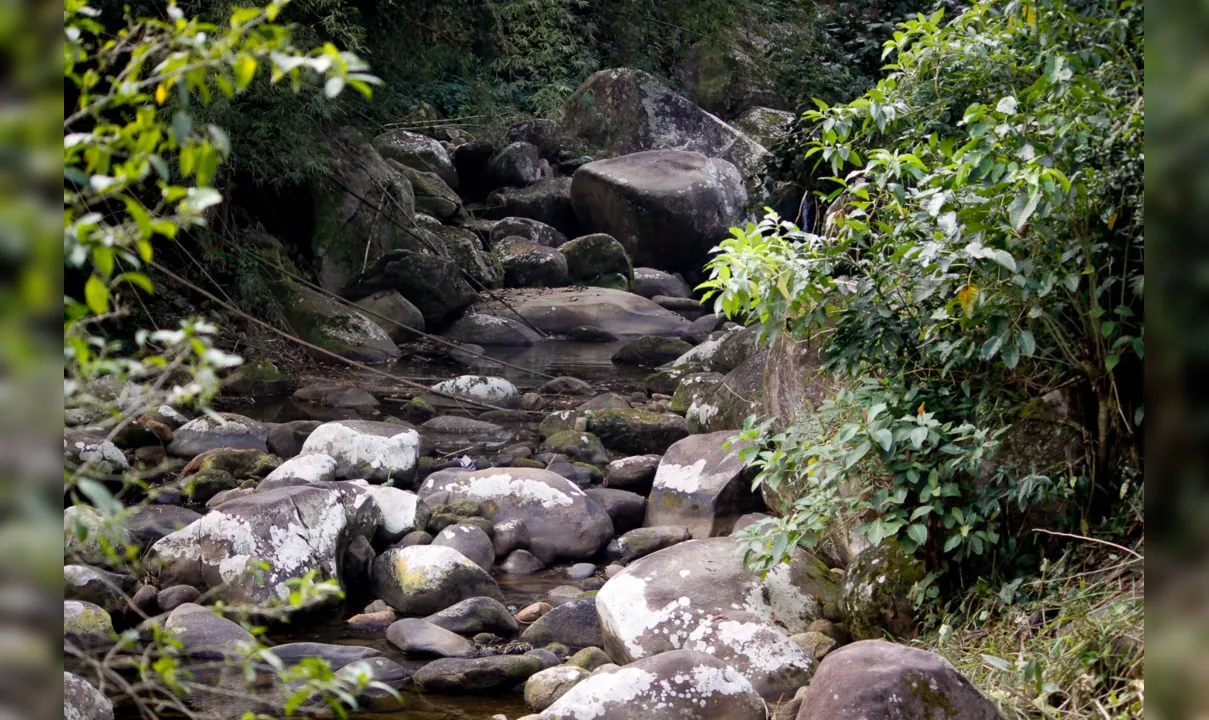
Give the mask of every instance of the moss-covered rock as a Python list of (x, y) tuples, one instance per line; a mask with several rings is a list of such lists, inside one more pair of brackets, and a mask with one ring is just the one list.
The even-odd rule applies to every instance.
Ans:
[(925, 569), (919, 560), (905, 553), (899, 544), (886, 540), (877, 547), (870, 547), (860, 552), (847, 569), (840, 597), (840, 610), (846, 626), (857, 639), (882, 638), (888, 633), (895, 638), (908, 639), (915, 635), (913, 603), (909, 597), (911, 587), (925, 576)]
[(237, 395), (274, 395), (283, 393), (289, 388), (289, 382), (282, 374), (275, 364), (269, 360), (264, 358), (246, 362), (237, 368), (224, 382), (223, 388), (226, 393)]
[(612, 275), (621, 275), (625, 280), (624, 286), (618, 289), (628, 290), (633, 277), (633, 269), (628, 256), (621, 244), (611, 236), (603, 233), (595, 233), (578, 238), (562, 245), (559, 249), (566, 259), (570, 281), (587, 283), (603, 280)]
[[(684, 376), (676, 387), (672, 399), (669, 404), (669, 410), (676, 413), (684, 413), (695, 403), (703, 401), (719, 385), (723, 382), (723, 374), (711, 372), (691, 373)], [(689, 423), (690, 432), (702, 432), (702, 428), (696, 427), (696, 422)]]
[(789, 131), (795, 117), (793, 113), (760, 106), (748, 108), (734, 123), (735, 127), (768, 149)]
[(484, 287), (497, 288), (501, 286), (503, 281), (503, 270), (495, 256), (484, 250), (482, 242), (474, 232), (461, 228), (443, 226), (432, 231), (444, 246), (450, 258), (468, 275)]
[(581, 225), (571, 201), (571, 177), (547, 178), (523, 188), (501, 188), (487, 197), (486, 217), (498, 219), (513, 217), (527, 218), (539, 221), (554, 228), (565, 236), (574, 237), (581, 234)]
[[(345, 358), (364, 362), (377, 363), (392, 360), (401, 356), (398, 348), (383, 329), (364, 315), (306, 287), (287, 281), (281, 285), (287, 291), (282, 303), (289, 325), (300, 338), (317, 347)], [(310, 350), (319, 360), (331, 360), (325, 353)]]
[(401, 173), (411, 184), (414, 196), (414, 204), (416, 211), (441, 219), (447, 219), (457, 216), (462, 210), (461, 198), (436, 173), (417, 170), (406, 166), (393, 160), (387, 160), (389, 164)]
[(347, 294), (350, 298), (359, 299), (388, 288), (397, 290), (423, 314), (426, 326), (430, 329), (440, 329), (459, 316), (464, 309), (478, 300), (478, 295), (466, 280), (456, 262), (448, 258), (436, 256), (426, 252), (399, 250), (382, 255), (350, 283)]
[(504, 282), (506, 286), (515, 288), (524, 287), (558, 287), (566, 285), (568, 281), (567, 259), (559, 251), (533, 242), (517, 236), (503, 239), (494, 249), (494, 253), (504, 272)]
[(381, 156), (414, 170), (433, 173), (440, 177), (444, 183), (456, 189), (459, 185), (458, 175), (447, 152), (440, 142), (427, 136), (402, 130), (390, 130), (375, 137), (372, 144)]
[(63, 628), (64, 640), (74, 643), (78, 647), (87, 648), (110, 643), (116, 638), (110, 615), (102, 608), (92, 603), (65, 599), (63, 606), (64, 623)]
[(588, 431), (599, 437), (606, 448), (629, 454), (663, 453), (674, 443), (689, 434), (683, 417), (669, 413), (656, 413), (635, 409), (610, 409), (594, 411), (588, 421)]
[[(555, 433), (542, 442), (541, 451), (560, 454), (577, 461), (591, 465), (600, 465), (608, 463), (608, 455), (600, 439), (591, 433), (577, 432), (573, 430), (566, 430)], [(600, 470), (591, 467), (598, 475)]]
[(484, 570), (453, 548), (433, 545), (418, 545), (409, 547), (389, 549), (374, 560), (371, 576), (375, 595), (405, 615), (427, 615), (439, 612), (467, 598), (484, 597), (502, 600), (498, 586)]
[(425, 325), (423, 314), (396, 290), (389, 289), (380, 291), (359, 300), (356, 304), (365, 310), (368, 317), (382, 328), (392, 340), (399, 344), (416, 340), (419, 336), (408, 328), (423, 332)]

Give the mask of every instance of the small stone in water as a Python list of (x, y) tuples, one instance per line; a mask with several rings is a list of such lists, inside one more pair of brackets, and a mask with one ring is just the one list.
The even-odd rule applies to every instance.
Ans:
[(595, 574), (596, 566), (591, 563), (576, 563), (567, 569), (566, 573), (566, 577), (573, 580), (581, 580), (586, 579)]
[(534, 622), (552, 609), (551, 604), (544, 602), (538, 602), (529, 605), (517, 612), (515, 616), (518, 622), (529, 624)]

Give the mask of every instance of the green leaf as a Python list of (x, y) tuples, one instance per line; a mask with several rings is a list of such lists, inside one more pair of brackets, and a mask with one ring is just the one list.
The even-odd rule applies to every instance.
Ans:
[(959, 534), (954, 534), (949, 537), (943, 548), (943, 552), (950, 552), (957, 547), (962, 541), (963, 537)]
[(1001, 348), (1004, 341), (1004, 335), (997, 334), (993, 336), (984, 343), (981, 349), (980, 354), (982, 359), (991, 359)]
[(912, 430), (909, 437), (910, 437), (911, 442), (916, 449), (920, 449), (927, 439), (929, 432), (927, 427), (920, 426)]
[(1005, 366), (1011, 369), (1016, 368), (1019, 362), (1020, 356), (1020, 352), (1017, 346), (1013, 344), (1005, 347), (1002, 352), (1002, 359)]
[(885, 452), (889, 452), (893, 444), (893, 435), (889, 429), (880, 429), (872, 433), (873, 439)]
[(1036, 341), (1032, 331), (1024, 330), (1017, 333), (1017, 343), (1023, 356), (1032, 356), (1036, 349)]
[(872, 447), (871, 442), (864, 441), (846, 455), (844, 459), (844, 468), (847, 469), (852, 467), (864, 457)]
[(96, 274), (90, 276), (85, 286), (85, 297), (86, 303), (91, 311), (96, 315), (105, 315), (109, 310), (109, 290), (107, 286)]
[(907, 530), (907, 535), (919, 545), (923, 545), (926, 544), (928, 532), (926, 526), (920, 523), (916, 523), (909, 526)]
[(1018, 234), (1023, 234), (1029, 219), (1036, 209), (1040, 198), (1039, 194), (1035, 190), (1029, 193), (1017, 195), (1008, 209), (1011, 226)]
[(996, 262), (1005, 268), (1013, 272), (1017, 271), (1017, 265), (1013, 256), (1008, 251), (996, 249), (989, 252), (989, 256)]

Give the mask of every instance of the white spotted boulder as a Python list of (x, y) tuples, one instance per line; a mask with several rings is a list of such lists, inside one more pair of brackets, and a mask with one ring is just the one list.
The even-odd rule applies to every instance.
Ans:
[(820, 617), (823, 603), (833, 604), (838, 591), (825, 565), (802, 550), (796, 553), (793, 562), (777, 566), (762, 579), (759, 573), (745, 569), (739, 542), (722, 537), (683, 542), (640, 559), (609, 580), (595, 597), (607, 653), (621, 665), (682, 648), (710, 654), (738, 670), (767, 701), (791, 697), (797, 689), (808, 682), (818, 663), (790, 640), (791, 635), (805, 631), (809, 624)]
[(320, 454), (329, 456), (336, 461), (335, 477), (344, 479), (361, 478), (376, 482), (391, 480), (397, 485), (407, 485), (415, 480), (421, 448), (421, 437), (415, 429), (402, 424), (360, 420), (343, 420), (321, 424), (307, 438), (302, 447), (301, 456)]
[(363, 489), (347, 483), (319, 483), (281, 488), (230, 500), (182, 529), (163, 537), (150, 548), (151, 558), (158, 571), (159, 587), (183, 584), (211, 590), (214, 598), (232, 604), (266, 605), (284, 600), (290, 596), (288, 581), (314, 571), (316, 582), (334, 579), (344, 586), (342, 559), (349, 544), (359, 535), (371, 539), (382, 520), (377, 506)]
[(738, 518), (747, 513), (763, 510), (763, 502), (759, 495), (751, 491), (749, 480), (737, 455), (738, 447), (726, 447), (727, 441), (734, 436), (734, 431), (721, 431), (704, 435), (692, 435), (673, 444), (662, 457), (654, 479), (653, 488), (648, 500), (645, 526), (685, 526), (696, 539), (729, 534)]
[(455, 549), (443, 546), (425, 545), (392, 548), (377, 556), (373, 564), (371, 574), (372, 589), (376, 596), (404, 615), (428, 615), (439, 612), (468, 598), (485, 597), (502, 601), (500, 590), (488, 573)]
[(241, 415), (223, 412), (216, 417), (204, 415), (190, 421), (174, 431), (172, 440), (166, 449), (170, 454), (181, 457), (192, 458), (208, 450), (221, 448), (242, 449), (254, 449), (263, 452), (267, 451), (268, 428), (263, 424)]
[(503, 378), (478, 375), (464, 375), (437, 383), (430, 389), (434, 391), (481, 401), (492, 402), (503, 400), (517, 396), (519, 392), (511, 382)]
[(523, 520), (530, 533), (529, 551), (548, 565), (558, 559), (579, 560), (594, 556), (613, 537), (613, 524), (608, 514), (576, 485), (560, 475), (546, 470), (533, 468), (491, 468), (471, 472), (444, 470), (429, 476), (417, 493), (430, 507), (466, 498), (480, 503), (483, 515), (496, 524), (512, 520)]
[(640, 717), (646, 720), (680, 720), (684, 718), (725, 718), (729, 720), (763, 720), (766, 716), (765, 703), (742, 674), (718, 659), (706, 653), (688, 650), (673, 650), (614, 669), (596, 673), (576, 684), (538, 716), (542, 720), (627, 720)]

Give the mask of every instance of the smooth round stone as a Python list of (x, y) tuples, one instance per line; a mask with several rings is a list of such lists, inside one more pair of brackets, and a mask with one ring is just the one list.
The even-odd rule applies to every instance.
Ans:
[(567, 578), (573, 580), (584, 580), (594, 575), (596, 571), (596, 566), (591, 563), (576, 563), (567, 569), (566, 574)]

